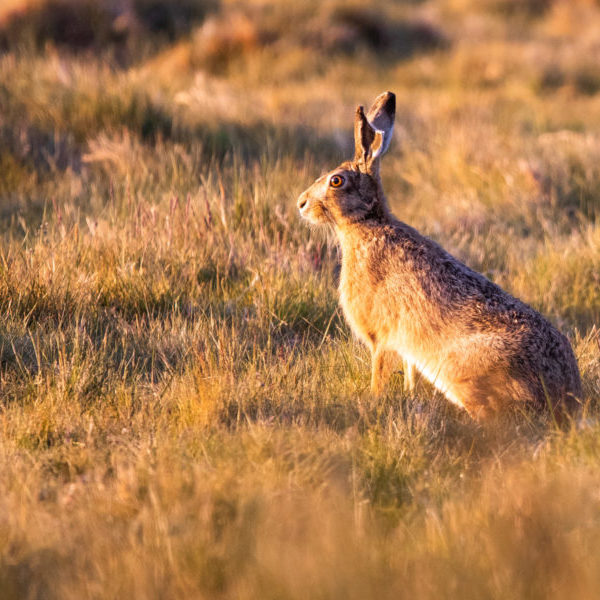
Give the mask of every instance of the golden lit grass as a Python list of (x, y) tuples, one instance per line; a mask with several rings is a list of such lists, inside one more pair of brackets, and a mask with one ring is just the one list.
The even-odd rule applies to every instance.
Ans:
[[(355, 54), (335, 45), (326, 56), (316, 42), (292, 35), (230, 53), (215, 72), (204, 71), (198, 29), (145, 60), (135, 54), (117, 65), (109, 55), (96, 59), (49, 47), (44, 53), (10, 47), (0, 60), (0, 587), (4, 598), (596, 598), (598, 594), (600, 431), (596, 401), (600, 392), (598, 207), (600, 106), (588, 29), (600, 22), (594, 3), (549, 3), (540, 13), (503, 1), (479, 3), (450, 1), (396, 5), (385, 14), (391, 26), (430, 22), (448, 44), (402, 55), (392, 46), (379, 55), (363, 41)], [(393, 211), (552, 318), (572, 338), (584, 380), (586, 406), (582, 418), (561, 430), (536, 420), (480, 429), (421, 382), (414, 397), (403, 395), (401, 372), (380, 402), (369, 396), (369, 354), (352, 339), (336, 304), (337, 253), (331, 236), (299, 223), (294, 198), (317, 176), (351, 151), (351, 120), (356, 102), (367, 102), (384, 88), (398, 95), (397, 136), (382, 172)], [(294, 9), (299, 31), (325, 32), (340, 3), (324, 4), (322, 19), (309, 23), (311, 5)], [(277, 7), (255, 26), (286, 30), (286, 12)], [(269, 1), (249, 4), (248, 19), (269, 13)], [(224, 2), (219, 19), (242, 10), (237, 2)]]

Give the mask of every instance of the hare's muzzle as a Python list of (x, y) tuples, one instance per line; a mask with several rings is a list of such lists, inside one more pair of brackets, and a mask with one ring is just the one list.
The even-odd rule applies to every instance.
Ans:
[(303, 211), (306, 207), (308, 203), (309, 198), (306, 192), (303, 192), (299, 197), (297, 203), (299, 211), (302, 213)]

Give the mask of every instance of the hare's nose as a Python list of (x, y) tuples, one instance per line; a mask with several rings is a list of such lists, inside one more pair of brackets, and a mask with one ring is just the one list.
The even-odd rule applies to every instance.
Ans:
[(306, 194), (302, 193), (298, 199), (298, 207), (301, 212), (306, 206), (308, 202), (308, 198)]

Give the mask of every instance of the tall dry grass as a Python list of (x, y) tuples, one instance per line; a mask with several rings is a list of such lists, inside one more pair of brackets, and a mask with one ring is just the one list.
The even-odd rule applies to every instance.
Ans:
[[(143, 20), (137, 10), (152, 3), (95, 3), (106, 24), (83, 47), (39, 28), (46, 0), (29, 10), (25, 1), (0, 14), (0, 311), (0, 589), (4, 598), (594, 598), (598, 597), (600, 336), (598, 135), (600, 120), (597, 29), (600, 11), (594, 2), (374, 2), (365, 7), (334, 1), (287, 6), (269, 1), (154, 3), (158, 9), (198, 11), (170, 32)], [(398, 94), (397, 136), (384, 165), (385, 186), (395, 212), (475, 267), (546, 314), (572, 339), (584, 379), (586, 408), (582, 419), (563, 430), (538, 420), (482, 430), (421, 382), (414, 397), (404, 394), (399, 372), (387, 396), (378, 402), (368, 394), (369, 356), (350, 335), (336, 304), (337, 251), (331, 235), (299, 224), (294, 200), (309, 182), (352, 150), (352, 111), (386, 88)], [(60, 0), (71, 16), (76, 5)]]

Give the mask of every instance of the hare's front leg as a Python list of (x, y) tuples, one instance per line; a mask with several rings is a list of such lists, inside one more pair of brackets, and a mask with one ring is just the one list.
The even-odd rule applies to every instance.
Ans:
[(371, 388), (372, 395), (380, 396), (383, 392), (397, 359), (397, 353), (380, 348), (374, 348), (372, 351), (372, 365)]

